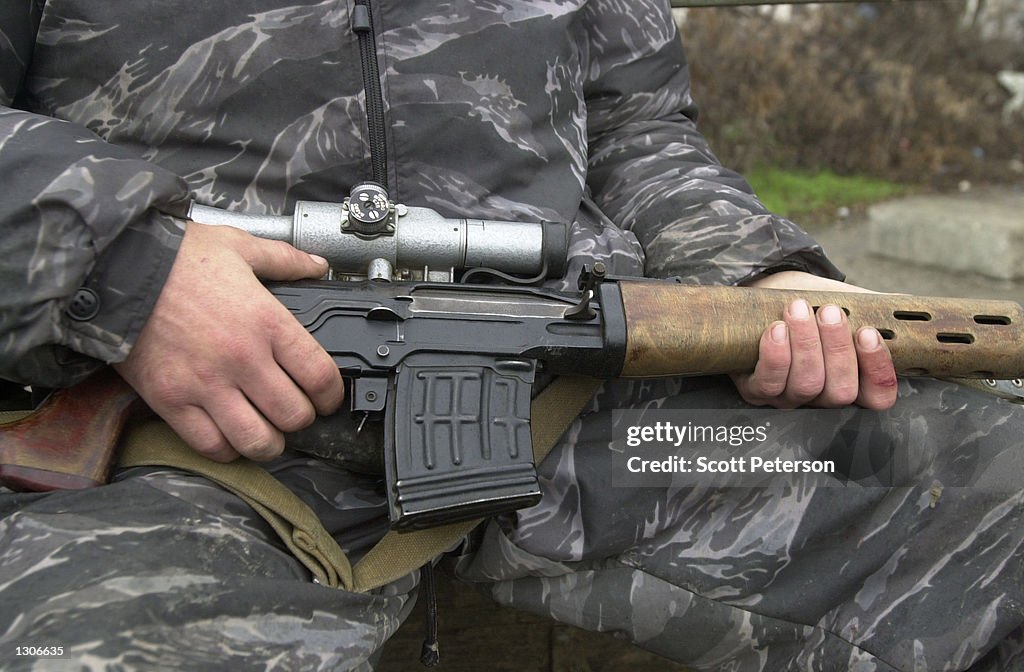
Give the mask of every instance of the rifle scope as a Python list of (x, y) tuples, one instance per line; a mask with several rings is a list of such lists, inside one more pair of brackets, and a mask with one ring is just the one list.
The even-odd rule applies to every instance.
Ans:
[(285, 241), (302, 250), (326, 258), (331, 266), (333, 278), (401, 279), (455, 282), (458, 278), (456, 273), (464, 269), (481, 268), (538, 279), (563, 276), (567, 261), (568, 225), (555, 222), (532, 223), (486, 220), (445, 218), (432, 209), (406, 206), (392, 202), (385, 189), (376, 183), (368, 182), (357, 185), (342, 203), (298, 201), (293, 216), (257, 215), (238, 213), (193, 203), (188, 218), (204, 224), (233, 226), (262, 238)]

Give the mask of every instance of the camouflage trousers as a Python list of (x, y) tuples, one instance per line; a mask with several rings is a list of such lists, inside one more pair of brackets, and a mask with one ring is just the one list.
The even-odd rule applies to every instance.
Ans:
[[(540, 505), (483, 525), (447, 562), (458, 579), (483, 584), (496, 601), (592, 630), (617, 632), (645, 648), (699, 670), (1021, 670), (1024, 661), (1024, 407), (939, 381), (903, 381), (900, 400), (892, 412), (811, 415), (817, 422), (790, 423), (783, 411), (757, 411), (787, 426), (784, 439), (798, 445), (827, 434), (832, 444), (885, 445), (915, 464), (915, 485), (830, 487), (795, 476), (761, 487), (616, 487), (609, 437), (617, 431), (615, 409), (747, 409), (723, 379), (609, 382), (540, 468), (544, 497)], [(0, 666), (4, 669), (282, 669), (369, 670), (380, 648), (410, 611), (418, 588), (415, 575), (368, 594), (352, 594), (315, 584), (265, 523), (243, 502), (196, 476), (167, 470), (134, 469), (119, 474), (115, 483), (88, 491), (0, 495)], [(351, 557), (363, 554), (387, 528), (381, 483), (290, 453), (269, 467), (313, 509)], [(60, 646), (63, 655), (41, 659), (24, 651)]]

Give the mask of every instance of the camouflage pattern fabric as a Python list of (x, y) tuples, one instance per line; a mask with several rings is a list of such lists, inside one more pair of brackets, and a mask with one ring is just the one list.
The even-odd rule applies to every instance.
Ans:
[[(0, 160), (7, 187), (0, 201), (5, 233), (0, 282), (20, 289), (0, 297), (0, 376), (40, 384), (65, 385), (101, 362), (123, 360), (155, 301), (183, 232), (175, 223), (190, 196), (202, 204), (259, 214), (290, 213), (296, 200), (338, 201), (371, 173), (358, 39), (351, 27), (351, 3), (341, 0), (296, 4), (259, 0), (200, 12), (183, 0), (118, 6), (70, 0), (34, 1), (4, 3), (0, 18)], [(602, 258), (616, 274), (680, 275), (692, 282), (734, 284), (770, 270), (798, 268), (840, 277), (815, 243), (792, 223), (767, 213), (740, 176), (720, 166), (697, 129), (682, 48), (665, 2), (512, 2), (481, 3), (372, 2), (372, 14), (383, 84), (391, 197), (402, 203), (433, 208), (447, 216), (573, 223), (570, 279), (585, 261)], [(90, 321), (72, 321), (64, 312), (79, 286), (98, 292), (101, 312)], [(131, 236), (130, 254), (114, 243)]]
[[(233, 495), (196, 476), (135, 468), (104, 488), (48, 494), (6, 494), (0, 497), (0, 642), (5, 670), (151, 669), (156, 670), (372, 670), (370, 660), (410, 611), (418, 576), (411, 576), (366, 596), (313, 584), (307, 570), (292, 556), (261, 517)], [(350, 557), (358, 558), (385, 532), (387, 520), (374, 484), (309, 460), (284, 460), (277, 465), (289, 473), (285, 480), (300, 493), (326, 491), (334, 498), (306, 497), (333, 532), (342, 516), (344, 530), (335, 535)], [(18, 647), (64, 647), (61, 656), (18, 655)]]
[[(509, 519), (492, 522), (479, 542), (454, 563), (458, 577), (487, 584), (494, 600), (591, 629), (618, 633), (648, 649), (701, 670), (1019, 670), (1024, 666), (1024, 494), (1019, 486), (1024, 473), (1021, 432), (1024, 407), (1007, 402), (991, 403), (984, 393), (933, 380), (902, 381), (898, 406), (886, 413), (850, 412), (847, 420), (833, 424), (836, 414), (821, 412), (831, 426), (793, 425), (782, 411), (760, 411), (786, 427), (786, 442), (799, 449), (830, 435), (833, 450), (858, 444), (891, 450), (917, 465), (915, 484), (905, 487), (819, 487), (797, 474), (763, 488), (612, 488), (612, 410), (627, 407), (646, 409), (745, 409), (726, 379), (707, 379), (620, 382), (608, 384), (541, 467), (546, 494), (540, 504)], [(948, 487), (963, 482), (963, 473), (974, 473), (970, 487)]]
[[(609, 446), (613, 409), (744, 409), (727, 380), (713, 378), (609, 383), (542, 466), (542, 504), (487, 524), (448, 564), (458, 578), (482, 584), (496, 601), (594, 630), (620, 633), (638, 645), (699, 670), (1017, 670), (1024, 661), (1024, 535), (1020, 425), (1024, 408), (938, 380), (904, 381), (901, 402), (892, 412), (853, 414), (848, 422), (823, 429), (836, 435), (833, 444), (863, 440), (911, 455), (926, 474), (916, 487), (817, 488), (794, 478), (775, 488), (615, 488)], [(114, 485), (90, 491), (1, 496), (0, 641), (5, 648), (45, 642), (66, 646), (66, 658), (41, 660), (39, 670), (56, 664), (203, 669), (364, 669), (410, 608), (415, 575), (365, 597), (318, 586), (249, 507), (199, 477), (137, 468), (121, 475)], [(385, 506), (378, 482), (291, 454), (273, 463), (271, 470), (315, 510), (351, 557), (359, 558), (385, 531)], [(787, 440), (798, 446), (819, 438), (822, 427), (788, 426)], [(971, 487), (945, 487), (966, 470), (980, 474)], [(11, 659), (10, 669), (33, 669), (31, 657)], [(971, 428), (956, 445), (945, 439), (957, 428)], [(786, 411), (770, 412), (785, 424)]]
[[(611, 407), (733, 408), (739, 401), (720, 381), (609, 383), (596, 406), (543, 465), (543, 504), (488, 526), (458, 558), (453, 569), (465, 580), (489, 583), (496, 600), (589, 628), (621, 632), (642, 646), (700, 669), (1020, 669), (1022, 662), (1021, 491), (1021, 409), (945, 383), (907, 382), (895, 413), (913, 421), (913, 437), (886, 434), (884, 416), (868, 434), (896, 450), (918, 449), (937, 479), (949, 477), (950, 455), (999, 466), (981, 487), (947, 492), (931, 507), (931, 479), (919, 489), (629, 490), (609, 487), (607, 440)], [(112, 3), (27, 0), (0, 5), (0, 219), (5, 233), (0, 244), (0, 377), (39, 385), (62, 385), (126, 356), (153, 306), (175, 256), (188, 200), (259, 214), (289, 212), (297, 199), (336, 201), (371, 172), (358, 39), (351, 28), (352, 2), (255, 0), (207, 7), (176, 0)], [(679, 275), (689, 282), (735, 284), (787, 267), (841, 278), (814, 241), (793, 224), (766, 211), (741, 177), (721, 166), (699, 133), (682, 50), (666, 3), (650, 0), (435, 2), (373, 0), (370, 4), (384, 96), (389, 189), (396, 200), (453, 216), (572, 222), (570, 279), (589, 260), (602, 259), (616, 275)], [(249, 508), (203, 480), (166, 470), (132, 470), (108, 488), (43, 495), (0, 493), (0, 648), (10, 669), (94, 668), (223, 669), (371, 669), (374, 653), (407, 613), (417, 584), (413, 576), (366, 597), (315, 586)], [(343, 547), (358, 556), (384, 531), (384, 509), (378, 481), (290, 454), (270, 465), (276, 475), (316, 510)], [(90, 320), (72, 320), (66, 310), (81, 287), (97, 293), (101, 310)], [(939, 423), (967, 408), (985, 417), (984, 432)], [(18, 646), (65, 646), (64, 658), (40, 660), (11, 653)]]

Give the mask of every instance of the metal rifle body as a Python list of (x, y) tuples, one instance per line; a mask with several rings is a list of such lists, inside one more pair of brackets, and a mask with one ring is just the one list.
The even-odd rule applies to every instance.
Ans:
[(580, 294), (540, 288), (417, 282), (306, 282), (271, 287), (273, 292), (334, 359), (351, 384), (351, 411), (385, 415), (385, 464), (391, 521), (396, 528), (415, 528), (487, 515), (535, 503), (540, 495), (533, 464), (529, 417), (532, 386), (538, 371), (605, 378), (708, 375), (751, 371), (757, 361), (759, 336), (791, 300), (802, 296), (814, 306), (837, 304), (847, 313), (851, 327), (874, 326), (883, 334), (900, 374), (1013, 379), (1024, 372), (1024, 312), (1016, 303), (891, 295), (688, 286), (670, 280), (604, 279), (600, 268), (582, 277)]
[(350, 384), (348, 400), (352, 412), (384, 417), (384, 461), (392, 526), (399, 528), (416, 528), (485, 516), (536, 503), (540, 495), (533, 458), (530, 418), (531, 393), (537, 372), (580, 374), (605, 379), (621, 371), (625, 352), (625, 321), (613, 282), (600, 289), (613, 314), (605, 315), (595, 301), (577, 318), (580, 296), (540, 288), (419, 282), (348, 282), (314, 281), (270, 287), (272, 292), (329, 353)]

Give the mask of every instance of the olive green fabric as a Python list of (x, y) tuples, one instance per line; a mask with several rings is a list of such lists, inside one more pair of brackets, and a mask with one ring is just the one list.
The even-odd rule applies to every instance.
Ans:
[[(151, 419), (133, 425), (126, 431), (121, 447), (119, 465), (123, 467), (142, 466), (169, 466), (199, 474), (229, 490), (245, 501), (267, 521), (295, 557), (306, 566), (319, 583), (355, 592), (366, 592), (392, 582), (429, 562), (461, 541), (482, 519), (460, 522), (428, 529), (401, 533), (391, 531), (353, 567), (342, 550), (309, 507), (257, 463), (241, 458), (229, 463), (215, 462), (193, 451), (161, 420)], [(531, 429), (536, 462), (542, 460), (596, 391), (601, 381), (575, 377), (564, 377), (554, 381), (533, 401)]]

